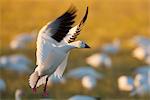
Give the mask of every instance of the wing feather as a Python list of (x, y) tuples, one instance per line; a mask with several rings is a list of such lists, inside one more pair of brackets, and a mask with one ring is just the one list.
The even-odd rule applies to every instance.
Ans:
[(62, 77), (67, 64), (69, 54), (71, 53), (69, 52), (68, 52), (65, 58), (62, 62), (58, 67), (54, 73), (54, 75), (58, 77), (59, 78), (61, 78)]
[(72, 27), (73, 23), (74, 23), (74, 19), (76, 16), (76, 8), (73, 6), (71, 6), (67, 11), (55, 20), (50, 23), (50, 22), (42, 28), (41, 34), (42, 33), (46, 34), (58, 42), (60, 42), (62, 39), (63, 41), (63, 39)]
[(65, 41), (69, 43), (75, 41), (75, 40), (80, 33), (81, 30), (87, 18), (88, 12), (88, 8), (87, 6), (86, 12), (83, 18), (79, 24), (74, 27), (70, 29), (68, 34), (65, 38)]
[(37, 60), (36, 65), (41, 65), (45, 62), (48, 57), (49, 53), (52, 53), (50, 51), (53, 47), (50, 43), (46, 42), (46, 40), (42, 38), (41, 39), (40, 41), (37, 41), (37, 49), (36, 54)]

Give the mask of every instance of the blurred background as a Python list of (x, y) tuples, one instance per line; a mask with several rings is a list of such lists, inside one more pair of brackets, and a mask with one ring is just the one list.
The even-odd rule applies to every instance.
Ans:
[(69, 98), (81, 95), (84, 96), (90, 96), (91, 98), (114, 99), (135, 99), (148, 100), (150, 97), (150, 12), (150, 0), (1, 0), (0, 3), (0, 74), (0, 100), (19, 98), (28, 99), (38, 99), (43, 98), (42, 93), (43, 86), (37, 89), (37, 94), (33, 94), (31, 89), (28, 84), (28, 80), (29, 76), (35, 67), (35, 63), (36, 37), (40, 28), (50, 21), (53, 20), (65, 12), (69, 7), (72, 4), (76, 6), (78, 10), (75, 24), (79, 23), (85, 13), (86, 6), (89, 6), (89, 13), (87, 21), (81, 32), (80, 36), (77, 38), (87, 42), (91, 47), (91, 49), (73, 50), (69, 58), (67, 67), (65, 71), (63, 79), (59, 80), (55, 77), (51, 77), (49, 80), (48, 87), (49, 94), (48, 98), (52, 98), (60, 100)]

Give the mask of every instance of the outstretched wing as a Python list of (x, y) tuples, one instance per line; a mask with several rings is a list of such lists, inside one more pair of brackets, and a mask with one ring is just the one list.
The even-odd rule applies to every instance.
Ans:
[(37, 65), (42, 64), (42, 62), (44, 62), (46, 58), (47, 60), (47, 55), (49, 55), (50, 51), (49, 51), (52, 47), (53, 49), (53, 44), (57, 45), (57, 43), (59, 43), (66, 35), (72, 27), (73, 23), (74, 23), (74, 19), (76, 15), (75, 16), (76, 10), (76, 8), (72, 5), (65, 13), (52, 22), (50, 22), (41, 29), (38, 36), (37, 43), (37, 54), (36, 52), (37, 58)]
[(69, 34), (68, 32), (67, 36), (63, 39), (68, 43), (75, 41), (75, 40), (80, 33), (81, 30), (87, 18), (88, 12), (88, 8), (87, 6), (86, 12), (84, 16), (79, 25), (77, 25), (69, 30)]
[(74, 23), (74, 19), (76, 16), (76, 8), (73, 6), (71, 6), (65, 13), (52, 22), (50, 24), (50, 22), (41, 29), (39, 34), (42, 33), (42, 35), (46, 35), (46, 36), (50, 37), (56, 41), (59, 42), (62, 40), (63, 40), (63, 39), (72, 27), (73, 23)]

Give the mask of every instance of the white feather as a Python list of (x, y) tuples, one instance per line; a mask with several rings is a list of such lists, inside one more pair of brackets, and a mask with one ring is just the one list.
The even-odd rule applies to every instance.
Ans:
[(30, 75), (29, 80), (29, 84), (31, 88), (34, 88), (34, 86), (38, 78), (38, 73), (36, 72), (34, 72)]
[(46, 76), (41, 77), (38, 82), (36, 86), (36, 87), (40, 87), (39, 86), (46, 83), (46, 79), (48, 75), (44, 75)]
[(65, 58), (62, 62), (58, 67), (54, 73), (54, 75), (58, 77), (60, 79), (62, 76), (66, 67), (69, 54), (71, 53), (69, 51)]
[(69, 30), (68, 34), (74, 35), (75, 34), (78, 27), (78, 25), (75, 26)]

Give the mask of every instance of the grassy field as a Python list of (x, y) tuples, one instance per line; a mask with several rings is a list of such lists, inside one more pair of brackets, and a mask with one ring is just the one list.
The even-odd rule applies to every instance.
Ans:
[[(150, 37), (150, 14), (149, 16), (150, 8), (150, 0), (81, 0), (20, 0), (0, 0), (0, 9), (1, 13), (0, 18), (0, 56), (4, 55), (19, 54), (17, 53), (24, 54), (32, 60), (32, 64), (30, 67), (33, 71), (35, 63), (35, 45), (25, 50), (18, 50), (14, 51), (9, 49), (9, 43), (13, 37), (21, 33), (26, 32), (30, 32), (35, 30), (39, 31), (38, 30), (49, 21), (54, 19), (60, 15), (69, 8), (70, 4), (74, 4), (78, 9), (76, 21), (79, 22), (85, 12), (86, 6), (89, 5), (89, 14), (87, 22), (85, 25), (79, 38), (87, 42), (92, 48), (88, 50), (74, 50), (71, 54), (67, 68), (65, 73), (69, 70), (78, 67), (87, 65), (84, 58), (96, 52), (100, 51), (99, 49), (102, 44), (107, 42), (111, 42), (115, 38), (121, 38), (121, 50), (118, 54), (114, 55), (110, 55), (113, 62), (113, 66), (109, 69), (101, 68), (95, 69), (104, 74), (105, 78), (99, 81), (97, 86), (93, 91), (88, 91), (81, 86), (81, 81), (72, 79), (71, 80), (67, 80), (67, 84), (61, 85), (54, 85), (51, 87), (49, 87), (49, 91), (50, 97), (55, 98), (59, 100), (64, 99), (76, 94), (85, 94), (93, 96), (98, 96), (103, 98), (101, 99), (135, 99), (148, 100), (150, 96), (146, 95), (142, 97), (137, 96), (131, 97), (129, 96), (129, 92), (122, 92), (118, 90), (117, 83), (117, 78), (121, 75), (129, 75), (134, 76), (133, 72), (135, 68), (139, 67), (141, 65), (145, 65), (145, 63), (137, 60), (130, 55), (134, 47), (130, 45), (127, 41), (136, 35), (142, 35)], [(7, 87), (6, 91), (1, 93), (1, 98), (5, 100), (14, 98), (14, 93), (17, 88), (21, 88), (25, 90), (25, 94), (24, 99), (28, 100), (27, 98), (41, 98), (41, 88), (39, 88), (38, 94), (33, 94), (28, 84), (28, 80), (29, 74), (18, 74), (12, 71), (9, 71), (4, 69), (0, 69), (0, 78), (5, 79)]]

